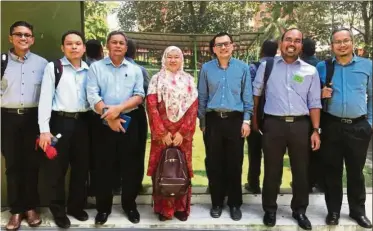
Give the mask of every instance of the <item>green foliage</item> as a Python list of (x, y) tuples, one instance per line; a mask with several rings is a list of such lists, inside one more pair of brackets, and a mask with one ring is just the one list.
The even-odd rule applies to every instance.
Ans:
[(87, 40), (90, 39), (95, 39), (99, 40), (102, 44), (106, 44), (106, 37), (109, 31), (106, 19), (107, 16), (110, 11), (110, 8), (108, 4), (100, 1), (85, 1), (84, 4), (85, 26), (85, 36)]
[(244, 28), (248, 28), (248, 22), (257, 7), (258, 3), (244, 2), (221, 2), (189, 1), (181, 1), (149, 2), (137, 1), (135, 2), (122, 2), (118, 10), (118, 18), (121, 28), (126, 31), (160, 32), (177, 33), (214, 33), (222, 31), (227, 31), (231, 33), (239, 32)]

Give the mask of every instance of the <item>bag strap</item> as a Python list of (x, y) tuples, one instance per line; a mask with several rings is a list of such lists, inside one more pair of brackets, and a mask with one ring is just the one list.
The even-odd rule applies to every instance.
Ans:
[(63, 72), (63, 68), (62, 63), (60, 59), (58, 59), (53, 61), (54, 66), (55, 82), (55, 88), (56, 90), (59, 83)]
[(274, 63), (274, 59), (273, 58), (266, 60), (266, 65), (264, 75), (264, 81), (263, 90), (267, 89), (266, 88), (266, 86), (272, 71)]
[[(326, 76), (325, 85), (321, 87), (327, 86), (325, 87), (331, 87), (331, 84), (334, 73), (334, 63), (332, 58), (330, 58), (325, 60), (326, 70)], [(326, 112), (328, 111), (328, 107), (329, 99), (324, 99), (322, 102), (323, 111)]]
[(8, 54), (6, 53), (2, 53), (1, 56), (1, 81), (2, 79), (4, 74), (8, 63)]

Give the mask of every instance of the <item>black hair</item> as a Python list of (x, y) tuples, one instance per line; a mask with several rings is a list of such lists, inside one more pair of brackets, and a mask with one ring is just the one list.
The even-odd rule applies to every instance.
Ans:
[(276, 55), (278, 47), (278, 42), (276, 40), (272, 39), (268, 39), (264, 41), (261, 48), (261, 55), (264, 57), (274, 57)]
[(213, 42), (212, 45), (215, 46), (215, 42), (216, 38), (220, 37), (227, 36), (229, 37), (231, 42), (233, 43), (233, 39), (231, 35), (229, 33), (225, 32), (221, 32), (217, 34), (213, 37), (212, 42)]
[(64, 42), (67, 36), (71, 34), (73, 34), (77, 35), (82, 39), (83, 43), (85, 43), (85, 39), (83, 35), (80, 31), (74, 30), (68, 30), (70, 31), (66, 31), (62, 36), (61, 41), (61, 45), (64, 45)]
[(120, 31), (113, 31), (109, 33), (107, 37), (107, 43), (109, 42), (112, 36), (117, 35), (121, 35), (125, 38), (126, 44), (128, 41), (128, 39), (124, 32)]
[(305, 54), (307, 56), (313, 56), (315, 54), (316, 46), (316, 42), (314, 41), (310, 38), (305, 38), (303, 41), (303, 50), (302, 48), (303, 54)]
[(11, 36), (14, 30), (16, 26), (17, 27), (21, 26), (26, 27), (31, 30), (32, 34), (33, 32), (33, 26), (29, 23), (25, 21), (17, 21), (13, 23), (10, 27), (10, 34)]
[(343, 27), (339, 28), (337, 28), (333, 30), (330, 38), (330, 40), (333, 44), (333, 38), (334, 34), (335, 34), (341, 31), (347, 31), (349, 34), (352, 41), (353, 41), (353, 35), (350, 29)]
[(303, 40), (303, 33), (297, 28), (291, 28), (289, 29), (288, 29), (282, 34), (281, 41), (283, 41), (286, 33), (293, 30), (299, 30), (297, 31), (301, 32), (302, 36), (302, 42)]
[(209, 50), (212, 56), (215, 56), (215, 54), (213, 50), (214, 44), (214, 40), (216, 39), (211, 39), (209, 42)]
[(101, 44), (100, 41), (99, 41), (95, 39), (91, 39), (86, 42), (86, 55), (90, 58), (97, 59), (101, 57), (101, 54), (103, 49)]
[(135, 58), (136, 50), (136, 44), (134, 40), (130, 39), (128, 39), (127, 42), (127, 50), (125, 56), (126, 57), (132, 58), (133, 59)]

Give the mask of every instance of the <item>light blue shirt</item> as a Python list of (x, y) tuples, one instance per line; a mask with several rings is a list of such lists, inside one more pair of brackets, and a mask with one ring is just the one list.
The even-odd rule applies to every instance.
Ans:
[[(372, 87), (372, 60), (356, 56), (355, 55), (349, 64), (343, 66), (333, 59), (334, 65), (334, 74), (332, 78), (332, 87), (333, 91), (331, 99), (328, 100), (328, 113), (341, 118), (356, 118), (364, 115), (368, 115), (368, 121), (372, 127), (372, 106), (373, 102)], [(317, 68), (322, 83), (324, 86), (326, 79), (326, 66), (324, 61), (317, 64)]]
[(21, 59), (17, 56), (9, 51), (8, 54), (8, 63), (1, 81), (1, 88), (0, 92), (1, 98), (1, 107), (6, 108), (28, 108), (37, 107), (39, 102), (40, 93), (42, 77), (43, 77), (44, 69), (47, 64), (47, 60), (33, 53), (29, 52), (25, 55), (24, 60)]
[[(317, 108), (321, 108), (321, 97), (320, 80), (316, 68), (298, 58), (294, 63), (288, 64), (283, 60), (282, 56), (276, 56), (274, 59), (274, 65), (266, 87), (266, 102), (264, 107), (264, 111), (266, 114), (278, 116), (294, 116), (309, 115), (309, 109)], [(253, 85), (254, 96), (261, 96), (264, 83), (263, 81), (266, 61), (259, 66)]]
[(88, 73), (88, 77), (87, 92), (88, 100), (92, 109), (95, 110), (94, 106), (102, 100), (107, 105), (118, 105), (136, 95), (143, 97), (145, 96), (143, 85), (143, 77), (142, 72), (139, 66), (131, 63), (124, 58), (119, 67), (115, 67), (110, 58), (107, 57), (92, 64)]
[(198, 95), (199, 103), (198, 116), (200, 120), (200, 126), (205, 128), (205, 115), (207, 111), (238, 111), (244, 113), (243, 120), (249, 120), (252, 113), (253, 107), (252, 86), (250, 74), (249, 65), (235, 58), (231, 58), (226, 69), (221, 68), (217, 59), (214, 59), (208, 62), (203, 65), (199, 75), (198, 86)]
[(53, 62), (48, 63), (45, 69), (41, 89), (41, 95), (38, 112), (39, 116), (38, 120), (41, 133), (50, 131), (49, 123), (52, 111), (61, 111), (74, 113), (77, 112), (85, 112), (90, 110), (86, 95), (86, 91), (88, 66), (84, 61), (81, 61), (81, 68), (76, 69), (64, 56), (61, 60), (63, 72), (56, 90), (55, 87), (55, 79), (54, 66)]

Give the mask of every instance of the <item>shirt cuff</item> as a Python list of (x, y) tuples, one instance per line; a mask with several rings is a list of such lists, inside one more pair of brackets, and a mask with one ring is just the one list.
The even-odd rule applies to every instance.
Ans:
[(250, 120), (250, 113), (249, 112), (245, 112), (244, 115), (243, 121), (244, 120)]
[(256, 96), (261, 96), (262, 94), (262, 89), (259, 89), (254, 87), (253, 90), (253, 95)]
[(39, 125), (40, 131), (40, 133), (46, 133), (50, 132), (50, 130), (49, 123), (46, 123)]

